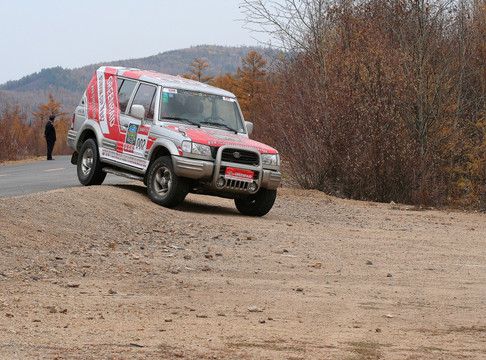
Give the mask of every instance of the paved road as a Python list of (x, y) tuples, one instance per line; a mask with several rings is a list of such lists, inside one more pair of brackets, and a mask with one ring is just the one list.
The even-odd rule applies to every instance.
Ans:
[[(62, 188), (81, 186), (77, 178), (76, 167), (70, 163), (71, 156), (56, 156), (54, 161), (41, 160), (36, 162), (0, 166), (0, 198), (16, 196)], [(134, 182), (133, 180), (108, 174), (103, 184), (120, 184)]]

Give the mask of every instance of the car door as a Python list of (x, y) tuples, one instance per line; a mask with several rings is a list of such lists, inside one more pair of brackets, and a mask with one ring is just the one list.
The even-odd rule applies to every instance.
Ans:
[[(149, 132), (154, 120), (155, 100), (156, 87), (157, 86), (141, 82), (138, 86), (132, 100), (129, 104), (129, 107), (125, 113), (121, 115), (121, 123), (126, 126), (126, 134), (125, 141), (122, 152), (131, 154), (136, 157), (145, 157), (145, 151), (147, 147)], [(140, 105), (144, 107), (145, 111), (144, 118), (140, 119), (133, 116), (131, 110), (134, 105)]]

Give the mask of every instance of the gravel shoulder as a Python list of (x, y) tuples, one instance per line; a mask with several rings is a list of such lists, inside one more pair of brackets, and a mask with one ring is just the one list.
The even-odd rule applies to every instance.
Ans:
[(145, 187), (135, 184), (73, 188), (0, 200), (0, 359), (7, 359), (202, 359), (486, 359), (486, 214), (413, 209), (403, 205), (350, 201), (329, 197), (319, 192), (281, 189), (272, 212), (262, 218), (240, 216), (231, 200), (192, 195), (177, 209), (167, 209), (149, 202)]

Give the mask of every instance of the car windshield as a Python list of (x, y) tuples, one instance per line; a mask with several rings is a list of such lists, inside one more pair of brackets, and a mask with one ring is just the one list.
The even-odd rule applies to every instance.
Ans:
[(244, 132), (241, 116), (235, 99), (221, 96), (177, 89), (169, 89), (165, 88), (162, 92), (161, 107), (161, 120), (168, 120), (189, 123), (199, 126), (204, 126), (213, 127), (238, 132)]

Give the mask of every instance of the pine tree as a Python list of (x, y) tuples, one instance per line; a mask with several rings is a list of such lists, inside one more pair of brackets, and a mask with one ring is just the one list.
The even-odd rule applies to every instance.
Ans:
[(256, 114), (256, 110), (261, 104), (264, 91), (264, 82), (266, 74), (265, 67), (267, 62), (263, 59), (262, 55), (255, 51), (251, 51), (242, 61), (242, 66), (237, 68), (237, 74), (239, 78), (237, 92), (239, 102), (245, 117), (252, 122)]
[(183, 77), (205, 83), (207, 83), (213, 80), (215, 76), (204, 76), (204, 72), (209, 66), (206, 60), (204, 59), (200, 59), (196, 58), (190, 65), (192, 67), (190, 71), (190, 74), (184, 74)]
[(55, 116), (56, 120), (54, 124), (59, 141), (56, 142), (55, 151), (59, 154), (61, 149), (66, 153), (66, 145), (65, 147), (67, 132), (67, 123), (70, 119), (65, 116), (68, 112), (63, 112), (61, 103), (55, 100), (53, 95), (49, 93), (49, 103), (39, 105), (39, 111), (33, 112), (34, 122), (33, 130), (35, 134), (32, 139), (32, 141), (36, 155), (40, 155), (45, 151), (44, 128), (50, 116)]

